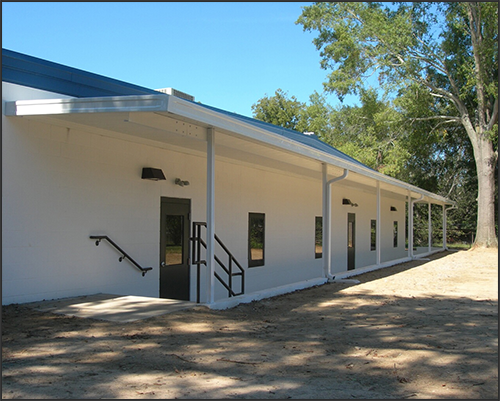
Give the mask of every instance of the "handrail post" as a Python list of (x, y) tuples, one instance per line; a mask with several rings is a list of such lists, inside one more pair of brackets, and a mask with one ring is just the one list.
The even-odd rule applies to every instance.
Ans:
[[(214, 254), (214, 260), (228, 276), (227, 281), (224, 281), (218, 273), (214, 270), (214, 276), (228, 291), (228, 297), (244, 294), (244, 279), (245, 271), (233, 255), (216, 234), (214, 234), (214, 242), (220, 245), (221, 249), (225, 252), (228, 257), (228, 265), (224, 264), (222, 260), (218, 256)], [(193, 260), (192, 264), (197, 266), (197, 302), (200, 303), (200, 294), (201, 282), (200, 278), (201, 274), (201, 265), (207, 263), (207, 260), (202, 260), (201, 256), (202, 246), (207, 250), (207, 245), (202, 238), (202, 227), (207, 228), (207, 223), (201, 222), (193, 222), (193, 235), (191, 239), (193, 242)], [(233, 289), (233, 282), (232, 277), (235, 275), (241, 275), (241, 292), (237, 295)], [(239, 273), (234, 273), (234, 263), (240, 271)]]
[(228, 277), (229, 286), (231, 289), (232, 290), (232, 259), (231, 255), (228, 255), (229, 263), (229, 279)]

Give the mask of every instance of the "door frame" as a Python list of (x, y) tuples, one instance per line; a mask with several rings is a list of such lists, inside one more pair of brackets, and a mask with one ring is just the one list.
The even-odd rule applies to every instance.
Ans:
[(355, 217), (355, 213), (348, 213), (347, 218), (347, 270), (355, 270), (355, 254), (356, 236)]
[[(190, 235), (191, 223), (190, 219), (191, 213), (191, 199), (164, 197), (162, 196), (160, 200), (160, 222), (159, 245), (159, 298), (165, 298), (187, 300), (189, 301), (191, 297), (190, 262)], [(172, 265), (169, 266), (165, 264), (166, 230), (166, 222), (165, 217), (169, 215), (183, 216), (182, 225), (183, 229), (182, 234), (182, 260), (180, 264)]]

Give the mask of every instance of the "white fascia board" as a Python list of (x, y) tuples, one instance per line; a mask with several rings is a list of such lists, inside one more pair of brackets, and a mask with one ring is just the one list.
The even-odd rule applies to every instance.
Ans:
[(28, 100), (21, 100), (5, 103), (5, 116), (51, 115), (84, 113), (126, 112), (166, 112), (168, 108), (168, 95), (134, 95), (132, 96), (100, 97), (86, 98), (71, 98)]
[(235, 134), (316, 160), (322, 163), (333, 165), (387, 184), (409, 190), (441, 203), (454, 205), (455, 203), (440, 196), (367, 168), (362, 167), (357, 164), (268, 131), (201, 106), (167, 94), (160, 94), (156, 95), (139, 95), (108, 97), (76, 98), (45, 99), (31, 100), (20, 100), (5, 103), (5, 116), (14, 116), (57, 115), (83, 113), (154, 112), (166, 112), (195, 121), (203, 123), (208, 127), (219, 128)]
[(257, 141), (262, 142), (295, 153), (314, 159), (320, 162), (336, 166), (390, 185), (406, 189), (434, 200), (441, 204), (454, 204), (454, 202), (445, 198), (370, 169), (361, 167), (357, 164), (303, 144), (246, 123), (214, 111), (184, 100), (176, 98), (171, 98), (168, 105), (169, 112), (179, 116), (204, 123), (211, 127), (223, 129)]

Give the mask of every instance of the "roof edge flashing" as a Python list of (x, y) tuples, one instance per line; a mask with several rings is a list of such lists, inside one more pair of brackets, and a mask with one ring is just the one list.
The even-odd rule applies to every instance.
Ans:
[[(360, 163), (351, 158), (343, 159), (335, 155), (319, 149), (314, 148), (303, 143), (271, 132), (263, 127), (258, 127), (240, 119), (233, 118), (204, 105), (189, 102), (182, 99), (175, 98), (169, 104), (169, 112), (187, 118), (200, 121), (216, 128), (221, 128), (249, 138), (282, 148), (290, 151), (300, 153), (305, 156), (342, 168), (347, 169), (351, 172), (361, 174), (370, 178), (419, 193), (423, 192), (430, 198), (432, 198), (442, 203), (451, 204), (451, 201), (440, 196), (429, 192), (415, 186), (383, 174)], [(295, 132), (299, 135), (303, 134)]]
[(20, 100), (5, 103), (5, 115), (10, 116), (49, 115), (84, 113), (126, 112), (159, 112), (168, 110), (168, 103), (169, 97), (162, 94), (156, 95), (141, 95), (119, 96), (104, 97), (82, 98), (70, 98), (27, 100)]

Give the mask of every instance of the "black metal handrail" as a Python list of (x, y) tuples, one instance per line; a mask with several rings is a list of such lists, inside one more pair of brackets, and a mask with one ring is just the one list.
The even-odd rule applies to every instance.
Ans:
[[(228, 282), (226, 283), (216, 271), (214, 275), (217, 279), (228, 291), (228, 296), (230, 297), (244, 294), (244, 269), (215, 233), (214, 238), (224, 251), (228, 257), (228, 266), (225, 265), (217, 255), (213, 255), (215, 260), (228, 276)], [(197, 302), (200, 303), (200, 277), (201, 265), (206, 265), (206, 260), (201, 260), (201, 247), (207, 248), (207, 246), (201, 235), (201, 227), (206, 227), (206, 222), (193, 222), (193, 237), (190, 239), (193, 241), (192, 252), (192, 264), (197, 266)], [(237, 294), (233, 289), (233, 283), (232, 278), (236, 276), (241, 276), (241, 291)], [(234, 264), (238, 267), (239, 271), (234, 272), (233, 268)]]
[(95, 236), (90, 236), (90, 239), (94, 239), (96, 240), (95, 245), (98, 246), (101, 240), (105, 239), (107, 241), (123, 255), (119, 258), (119, 262), (121, 262), (125, 259), (127, 259), (137, 268), (142, 272), (142, 276), (146, 276), (145, 275), (148, 271), (152, 270), (152, 267), (147, 267), (143, 268), (114, 242), (108, 236), (104, 235), (99, 235)]

